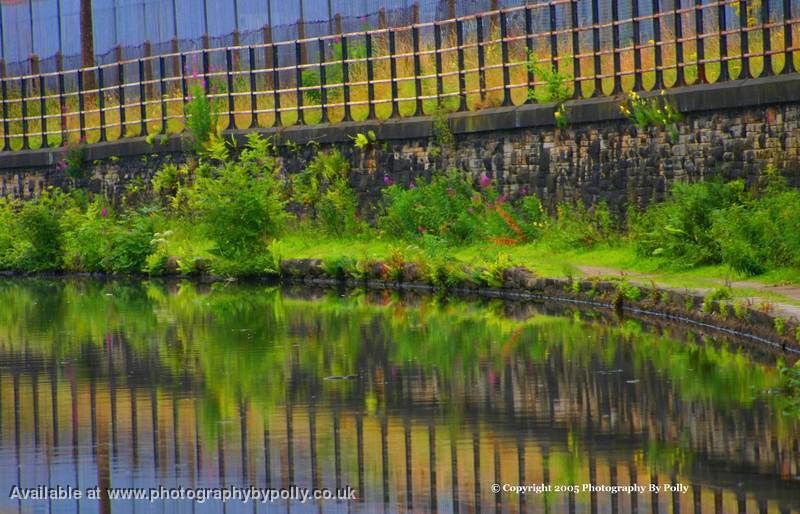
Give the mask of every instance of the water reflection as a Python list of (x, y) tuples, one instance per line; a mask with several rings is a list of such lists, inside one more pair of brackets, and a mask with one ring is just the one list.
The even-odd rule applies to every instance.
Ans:
[[(294, 290), (249, 286), (28, 280), (0, 283), (0, 461), (1, 510), (29, 512), (404, 512), (779, 513), (800, 512), (800, 426), (781, 414), (783, 398), (768, 392), (777, 382), (772, 356), (745, 357), (733, 343), (711, 344), (679, 328), (612, 319), (609, 315), (550, 305), (449, 302), (405, 294)], [(357, 488), (359, 501), (279, 502), (273, 505), (179, 501), (150, 505), (147, 501), (17, 500), (6, 495), (14, 484), (86, 487), (216, 487), (225, 486)], [(635, 494), (590, 493), (493, 494), (491, 485), (560, 484), (684, 484), (689, 491)]]

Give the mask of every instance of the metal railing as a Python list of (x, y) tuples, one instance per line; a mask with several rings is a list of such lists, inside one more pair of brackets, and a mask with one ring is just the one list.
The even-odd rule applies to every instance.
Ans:
[(530, 101), (529, 90), (557, 80), (570, 89), (574, 99), (614, 95), (630, 90), (642, 91), (789, 73), (797, 69), (798, 18), (792, 1), (633, 0), (607, 3), (599, 0), (556, 0), (433, 22), (254, 45), (196, 50), (116, 62), (83, 69), (4, 78), (0, 82), (3, 151), (59, 146), (76, 139), (92, 143), (147, 134), (181, 132), (185, 127), (185, 105), (200, 88), (218, 109), (220, 128), (243, 129), (425, 115), (439, 110), (461, 111), (490, 106), (518, 105)]

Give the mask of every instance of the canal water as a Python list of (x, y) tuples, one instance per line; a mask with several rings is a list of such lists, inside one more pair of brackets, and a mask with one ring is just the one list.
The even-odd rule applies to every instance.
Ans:
[[(618, 319), (612, 313), (556, 304), (447, 299), (407, 293), (297, 289), (252, 285), (30, 279), (0, 281), (0, 512), (199, 512), (388, 513), (400, 512), (671, 513), (800, 513), (800, 425), (782, 394), (774, 356), (740, 348), (743, 343), (654, 320)], [(322, 490), (345, 498), (301, 501), (281, 498), (262, 504), (243, 495), (270, 488), (275, 495)], [(140, 499), (109, 499), (108, 494), (150, 495)]]

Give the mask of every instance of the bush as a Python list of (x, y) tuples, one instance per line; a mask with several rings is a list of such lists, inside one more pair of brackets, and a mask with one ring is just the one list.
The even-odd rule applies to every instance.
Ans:
[(61, 203), (65, 200), (60, 193), (51, 193), (45, 192), (39, 198), (25, 202), (17, 215), (17, 222), (19, 239), (15, 242), (13, 252), (14, 267), (20, 270), (30, 272), (57, 270), (61, 268), (63, 252), (63, 234), (60, 222)]
[(740, 180), (725, 184), (717, 180), (711, 180), (694, 184), (676, 183), (673, 187), (670, 198), (662, 204), (654, 205), (641, 216), (631, 222), (631, 232), (637, 253), (643, 256), (664, 257), (677, 266), (692, 266), (720, 262), (721, 258), (720, 245), (712, 229), (717, 213), (743, 203), (744, 195), (744, 184)]
[(451, 171), (447, 174), (433, 177), (430, 183), (419, 181), (408, 188), (404, 188), (399, 185), (392, 185), (384, 190), (385, 212), (379, 219), (379, 226), (390, 235), (411, 240), (420, 238), (426, 234), (445, 239), (448, 243), (455, 244), (467, 243), (478, 240), (486, 234), (480, 216), (485, 212), (485, 203), (481, 195), (465, 180), (459, 176), (457, 171)]
[(597, 205), (587, 208), (581, 204), (574, 205), (565, 203), (558, 206), (555, 218), (547, 219), (538, 222), (542, 232), (541, 239), (553, 248), (562, 249), (572, 249), (578, 247), (590, 248), (598, 244), (612, 241), (615, 234), (615, 224), (605, 203), (601, 202)]
[(296, 175), (293, 180), (294, 192), (294, 200), (303, 207), (304, 212), (325, 233), (335, 235), (346, 235), (358, 231), (360, 225), (357, 216), (357, 199), (349, 183), (350, 163), (337, 149), (329, 152), (318, 152), (304, 171)]
[(223, 257), (232, 259), (250, 256), (282, 231), (285, 221), (284, 204), (280, 192), (280, 184), (275, 175), (274, 161), (262, 144), (265, 140), (257, 134), (249, 134), (247, 147), (243, 150), (238, 161), (225, 163), (211, 170), (210, 175), (197, 177), (195, 186), (189, 193), (189, 204), (207, 234), (216, 244), (215, 253)]
[(152, 220), (145, 216), (136, 213), (132, 213), (120, 222), (113, 230), (109, 250), (103, 261), (103, 267), (106, 271), (125, 274), (140, 273), (144, 270), (148, 257), (153, 250), (153, 239), (154, 233)]
[(103, 260), (108, 251), (109, 237), (114, 230), (114, 225), (107, 217), (108, 211), (98, 200), (88, 205), (85, 210), (75, 207), (67, 210), (62, 217), (62, 225), (64, 233), (64, 266), (66, 270), (92, 272), (103, 271)]

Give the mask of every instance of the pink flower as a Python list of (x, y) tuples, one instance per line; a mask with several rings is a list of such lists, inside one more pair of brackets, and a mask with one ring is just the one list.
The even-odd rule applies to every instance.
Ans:
[(449, 196), (453, 196), (455, 194), (455, 190), (451, 187), (448, 187), (447, 192)]
[(506, 197), (505, 195), (501, 195), (497, 200), (497, 203), (500, 204), (505, 203), (506, 199)]
[(383, 182), (385, 186), (389, 186), (393, 184), (393, 182), (389, 176), (388, 175), (384, 175), (383, 180)]
[(473, 208), (471, 207), (469, 207), (466, 209), (469, 214), (472, 214), (473, 212)]
[(101, 215), (103, 218), (107, 217), (107, 208), (105, 207), (104, 206), (101, 210)]
[(482, 174), (480, 178), (480, 185), (482, 188), (486, 188), (490, 186), (491, 185), (491, 181), (486, 174)]
[(409, 185), (409, 189), (415, 189), (416, 187), (415, 183), (412, 181)]

